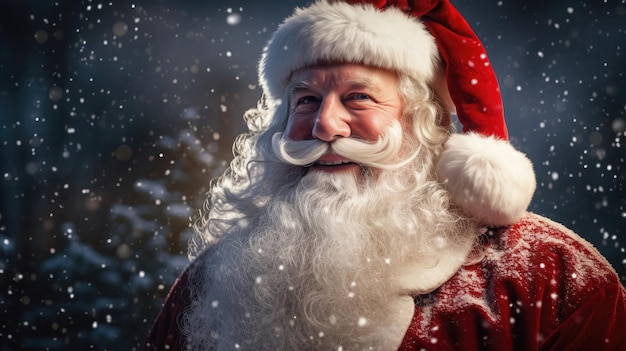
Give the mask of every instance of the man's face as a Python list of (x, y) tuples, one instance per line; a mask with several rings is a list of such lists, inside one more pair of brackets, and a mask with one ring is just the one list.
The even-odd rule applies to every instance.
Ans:
[[(327, 142), (332, 142), (340, 138), (352, 137), (375, 142), (394, 121), (400, 121), (402, 114), (402, 100), (398, 90), (398, 78), (394, 72), (356, 64), (337, 64), (335, 65), (321, 65), (302, 69), (293, 73), (289, 88), (289, 114), (287, 126), (284, 135), (294, 140), (305, 140), (316, 139)], [(325, 154), (310, 169), (330, 172), (360, 172), (360, 165), (335, 154)]]

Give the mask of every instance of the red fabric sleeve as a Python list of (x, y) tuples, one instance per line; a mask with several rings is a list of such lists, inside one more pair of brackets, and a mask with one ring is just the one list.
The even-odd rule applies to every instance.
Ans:
[(540, 350), (545, 351), (584, 350), (601, 350), (605, 351), (612, 350), (626, 350), (626, 292), (619, 282), (611, 284), (599, 289), (589, 298), (567, 319), (556, 328), (544, 341)]
[(480, 263), (464, 267), (437, 291), (418, 300), (413, 320), (399, 349), (405, 351), (427, 350), (446, 351), (460, 350), (467, 351), (565, 351), (626, 350), (626, 290), (609, 264), (593, 246), (562, 226), (537, 215), (529, 214), (515, 225), (496, 235), (491, 236), (486, 244), (485, 256)]
[(186, 269), (175, 282), (168, 294), (161, 310), (150, 330), (143, 348), (144, 351), (154, 351), (167, 350), (178, 351), (184, 349), (184, 336), (180, 329), (180, 314), (187, 308), (190, 303), (190, 294), (187, 282), (188, 272)]

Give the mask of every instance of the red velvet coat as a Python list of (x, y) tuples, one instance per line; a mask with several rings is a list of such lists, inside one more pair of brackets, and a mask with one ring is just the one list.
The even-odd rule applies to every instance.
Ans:
[[(414, 315), (399, 350), (525, 350), (626, 350), (626, 291), (608, 262), (588, 243), (561, 225), (534, 214), (529, 214), (514, 225), (493, 233), (485, 243), (485, 258), (478, 263), (461, 268), (456, 275), (431, 294), (415, 297), (416, 306)], [(186, 271), (174, 284), (157, 319), (149, 333), (144, 350), (183, 350), (184, 338), (178, 327), (179, 314), (189, 303)]]

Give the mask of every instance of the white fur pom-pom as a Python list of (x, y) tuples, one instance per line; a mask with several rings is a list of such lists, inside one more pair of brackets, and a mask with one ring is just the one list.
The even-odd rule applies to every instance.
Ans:
[(531, 200), (536, 187), (535, 175), (531, 161), (521, 152), (517, 150), (508, 142), (474, 133), (453, 134), (448, 140), (436, 166), (436, 170), (439, 178), (451, 195), (452, 201), (469, 214), (486, 224), (499, 226), (513, 224), (524, 214)]

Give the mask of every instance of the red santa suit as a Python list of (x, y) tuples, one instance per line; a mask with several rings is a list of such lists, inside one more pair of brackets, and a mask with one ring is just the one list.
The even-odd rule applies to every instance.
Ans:
[[(496, 351), (511, 350), (626, 350), (626, 291), (609, 263), (587, 242), (571, 231), (559, 224), (534, 214), (527, 214), (518, 222), (508, 227), (491, 230), (486, 233), (483, 242), (484, 256), (480, 262), (461, 268), (452, 278), (428, 295), (415, 296), (415, 309), (413, 318), (399, 350), (492, 350)], [(149, 333), (144, 350), (184, 350), (185, 338), (179, 327), (181, 313), (190, 305), (187, 270), (177, 280), (168, 295), (163, 308)]]

